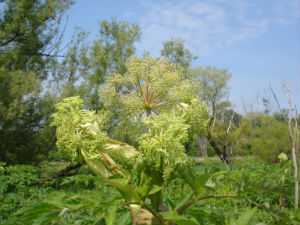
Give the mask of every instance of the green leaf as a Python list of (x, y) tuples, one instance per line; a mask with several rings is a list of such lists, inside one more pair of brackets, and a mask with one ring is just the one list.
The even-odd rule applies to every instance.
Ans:
[(90, 154), (82, 149), (81, 152), (83, 156), (85, 161), (89, 167), (98, 177), (103, 178), (107, 178), (109, 175), (109, 173), (106, 168), (104, 164), (101, 159), (93, 158), (90, 155)]
[(257, 208), (253, 208), (253, 209), (248, 210), (240, 215), (238, 219), (230, 219), (229, 225), (249, 225), (251, 221), (257, 210)]
[(123, 196), (126, 200), (126, 201), (135, 202), (140, 202), (141, 200), (134, 186), (126, 183), (128, 182), (124, 179), (106, 179), (105, 181), (110, 185), (116, 188)]
[(122, 201), (118, 200), (110, 204), (110, 206), (106, 209), (105, 214), (105, 220), (107, 225), (113, 225), (115, 221), (116, 217), (116, 213), (119, 206), (120, 206), (121, 202)]
[(124, 225), (127, 224), (131, 224), (131, 215), (129, 211), (127, 211), (127, 212), (121, 215), (120, 217), (116, 222), (116, 224)]
[(188, 200), (192, 197), (193, 193), (188, 193), (183, 197), (184, 198), (180, 200), (176, 205), (175, 211), (182, 207), (183, 205), (187, 203)]
[(167, 195), (166, 196), (166, 202), (165, 202), (168, 209), (173, 210), (175, 211), (176, 205), (175, 201), (171, 199), (171, 197)]
[(49, 212), (51, 213), (47, 213), (43, 215), (39, 218), (36, 220), (34, 224), (37, 225), (46, 225), (51, 224), (51, 221), (55, 221), (53, 220), (58, 219), (58, 212)]
[(177, 224), (178, 225), (199, 225), (199, 223), (195, 220), (197, 219), (192, 218), (188, 218), (175, 212), (161, 212), (163, 213), (159, 213), (163, 216), (164, 219), (169, 220)]
[(154, 185), (149, 192), (148, 195), (152, 195), (162, 190), (163, 188), (163, 187), (156, 185)]
[(185, 170), (180, 174), (181, 178), (187, 182), (196, 193), (198, 193), (203, 189), (205, 188), (205, 185), (210, 178), (210, 174), (206, 173), (205, 173), (198, 175), (193, 172), (190, 168), (185, 168)]
[(137, 188), (137, 191), (139, 195), (143, 198), (144, 198), (148, 191), (149, 187), (150, 186), (142, 186), (144, 187)]
[(20, 219), (25, 225), (30, 224), (30, 225), (34, 223), (39, 224), (44, 224), (44, 221), (48, 220), (49, 218), (53, 219), (58, 217), (58, 216), (61, 211), (61, 209), (54, 205), (46, 203), (41, 203), (29, 208), (29, 209), (22, 210), (17, 212), (15, 215), (21, 215)]
[(217, 180), (223, 179), (225, 174), (228, 174), (228, 171), (219, 171), (221, 172), (214, 173), (211, 177), (211, 179), (219, 179)]

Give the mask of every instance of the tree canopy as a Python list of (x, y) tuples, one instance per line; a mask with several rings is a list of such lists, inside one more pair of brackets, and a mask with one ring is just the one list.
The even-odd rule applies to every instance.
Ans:
[(55, 50), (59, 41), (60, 35), (58, 27), (64, 12), (69, 6), (71, 2), (67, 0), (51, 0), (47, 1), (33, 0), (10, 0), (1, 2), (0, 25), (0, 85), (1, 89), (0, 96), (0, 135), (2, 140), (0, 144), (1, 160), (6, 162), (29, 161), (38, 155), (37, 152), (42, 141), (39, 137), (38, 132), (46, 121), (49, 114), (49, 109), (45, 99), (40, 99), (40, 94), (42, 89), (41, 83), (47, 76), (46, 66), (48, 59)]

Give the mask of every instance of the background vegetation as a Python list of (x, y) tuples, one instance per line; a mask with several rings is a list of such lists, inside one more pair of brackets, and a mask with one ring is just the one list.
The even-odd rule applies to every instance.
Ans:
[[(191, 67), (193, 61), (197, 58), (186, 48), (182, 39), (176, 37), (162, 44), (160, 58), (136, 57), (135, 45), (142, 35), (139, 25), (113, 19), (100, 22), (98, 39), (88, 42), (86, 31), (77, 29), (65, 50), (61, 47), (63, 34), (61, 22), (65, 12), (73, 3), (68, 0), (9, 0), (0, 2), (0, 178), (0, 220), (2, 224), (131, 224), (131, 214), (122, 201), (122, 195), (116, 190), (92, 173), (81, 158), (74, 160), (66, 154), (58, 154), (57, 145), (56, 128), (51, 125), (56, 104), (67, 97), (78, 96), (83, 100), (83, 108), (93, 110), (97, 114), (109, 109), (109, 114), (103, 114), (103, 125), (109, 137), (136, 147), (142, 142), (140, 148), (150, 152), (149, 136), (143, 136), (144, 140), (137, 139), (145, 132), (146, 126), (137, 119), (172, 110), (170, 105), (182, 102), (194, 104), (190, 96), (196, 97), (199, 102), (205, 102), (209, 110), (209, 116), (202, 105), (196, 115), (207, 116), (207, 122), (191, 116), (190, 121), (198, 121), (194, 124), (190, 123), (192, 132), (184, 138), (183, 153), (195, 157), (217, 156), (221, 160), (213, 161), (206, 158), (200, 162), (193, 162), (192, 168), (196, 174), (206, 174), (211, 177), (217, 174), (209, 188), (201, 193), (207, 195), (238, 194), (258, 204), (258, 206), (244, 199), (233, 198), (217, 199), (213, 198), (197, 202), (193, 207), (189, 208), (185, 219), (164, 213), (165, 218), (179, 224), (300, 224), (300, 212), (295, 210), (293, 186), (293, 168), (290, 160), (284, 162), (279, 160), (278, 155), (284, 152), (291, 160), (292, 148), (288, 129), (289, 111), (276, 104), (275, 109), (272, 102), (277, 101), (275, 93), (269, 98), (264, 97), (260, 99), (265, 108), (261, 111), (248, 110), (244, 115), (234, 111), (233, 103), (229, 100), (230, 89), (229, 82), (231, 75), (228, 70), (211, 66)], [(178, 178), (171, 180), (163, 197), (168, 211), (178, 210), (192, 197), (186, 181)], [(167, 145), (176, 149), (180, 145), (164, 137)], [(166, 116), (163, 121), (174, 124), (182, 122)], [(176, 155), (170, 155), (172, 167), (176, 167)], [(144, 84), (148, 91), (135, 96)], [(299, 120), (298, 114), (290, 124), (296, 125)], [(156, 78), (149, 82), (147, 71)], [(165, 65), (163, 72), (159, 70), (159, 63)], [(295, 138), (299, 136), (298, 128), (295, 127)], [(234, 159), (234, 156), (243, 156), (242, 160)], [(155, 164), (155, 160), (151, 159), (148, 163)], [(202, 177), (204, 183), (210, 179)]]

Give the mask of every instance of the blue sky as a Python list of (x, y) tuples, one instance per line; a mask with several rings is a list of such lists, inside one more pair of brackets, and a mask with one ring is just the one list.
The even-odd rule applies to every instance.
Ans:
[(116, 17), (117, 19), (140, 25), (142, 33), (141, 41), (136, 44), (138, 56), (142, 54), (144, 50), (149, 51), (151, 56), (159, 56), (163, 41), (176, 37), (180, 37), (184, 39), (187, 46), (198, 58), (192, 66), (209, 65), (228, 69), (232, 76), (230, 83), (231, 90), (230, 99), (234, 104), (236, 110), (242, 113), (246, 110), (256, 109), (257, 105), (256, 101), (257, 97), (269, 97), (273, 101), (268, 88), (270, 82), (283, 108), (287, 106), (286, 99), (281, 87), (284, 81), (291, 89), (293, 101), (297, 104), (299, 112), (300, 90), (299, 91), (300, 77), (300, 9), (299, 0), (187, 0), (183, 1), (175, 0), (101, 0), (77, 0), (68, 12), (68, 27), (66, 31), (65, 40), (70, 39), (75, 27), (80, 27), (90, 32), (89, 40), (96, 39), (99, 28), (99, 22)]

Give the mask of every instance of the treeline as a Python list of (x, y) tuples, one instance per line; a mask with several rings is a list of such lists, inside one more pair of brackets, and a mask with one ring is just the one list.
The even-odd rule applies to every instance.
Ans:
[[(101, 21), (97, 38), (91, 42), (87, 42), (88, 32), (77, 29), (65, 50), (62, 45), (63, 33), (61, 28), (65, 12), (73, 3), (69, 0), (8, 0), (0, 2), (0, 153), (0, 161), (10, 164), (27, 163), (33, 164), (45, 159), (52, 159), (56, 157), (55, 136), (55, 130), (51, 125), (51, 115), (54, 111), (54, 105), (62, 99), (71, 96), (79, 96), (84, 100), (86, 109), (102, 110), (104, 103), (99, 97), (99, 87), (107, 82), (107, 77), (114, 73), (122, 75), (126, 73), (126, 61), (137, 54), (135, 46), (142, 36), (140, 26), (115, 19)], [(270, 99), (262, 99), (265, 107), (264, 112), (250, 111), (244, 116), (234, 111), (232, 104), (229, 100), (229, 89), (228, 82), (232, 76), (228, 70), (208, 66), (192, 68), (191, 64), (197, 58), (184, 45), (184, 41), (178, 37), (162, 43), (161, 56), (180, 68), (184, 74), (185, 78), (197, 83), (197, 94), (200, 100), (205, 101), (210, 109), (210, 117), (209, 127), (204, 136), (196, 135), (186, 147), (187, 152), (194, 155), (218, 154), (223, 162), (229, 163), (231, 155), (239, 155), (252, 154), (260, 156), (265, 160), (275, 162), (281, 152), (289, 153), (291, 148), (288, 130), (288, 111), (283, 109), (274, 114), (269, 111)], [(127, 131), (122, 135), (115, 133), (112, 127), (110, 136), (118, 136), (119, 141), (128, 141)], [(144, 57), (148, 57), (149, 53), (145, 52)]]

